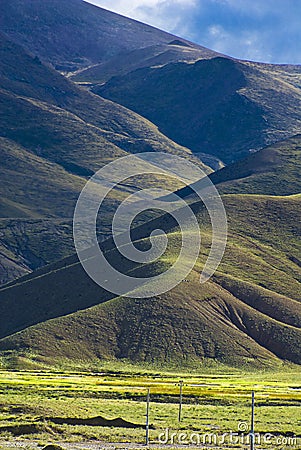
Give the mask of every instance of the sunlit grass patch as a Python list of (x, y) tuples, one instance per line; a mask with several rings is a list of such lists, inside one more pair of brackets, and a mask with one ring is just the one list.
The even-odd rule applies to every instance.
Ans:
[[(150, 424), (155, 428), (150, 430), (150, 443), (156, 443), (160, 432), (166, 429), (205, 433), (214, 430), (219, 433), (236, 432), (240, 422), (250, 422), (250, 401), (251, 391), (255, 390), (256, 406), (256, 430), (261, 433), (289, 433), (295, 435), (301, 435), (301, 424), (299, 418), (299, 412), (301, 401), (301, 373), (297, 368), (289, 367), (282, 371), (255, 371), (248, 373), (222, 366), (214, 372), (205, 369), (203, 373), (195, 372), (178, 374), (167, 370), (152, 372), (148, 368), (119, 364), (98, 373), (70, 372), (24, 372), (0, 371), (0, 394), (1, 416), (0, 433), (1, 439), (16, 440), (13, 430), (9, 434), (4, 427), (18, 427), (31, 424), (39, 427), (31, 433), (18, 436), (18, 439), (50, 439), (57, 441), (81, 442), (91, 440), (98, 440), (106, 442), (124, 442), (143, 443), (145, 434), (143, 427), (145, 420), (147, 387), (151, 390)], [(126, 420), (141, 425), (141, 428), (135, 429), (74, 425), (58, 425), (51, 422), (52, 417), (90, 418), (100, 416), (110, 419), (121, 417)], [(183, 380), (183, 398), (182, 421), (178, 422), (179, 379)]]

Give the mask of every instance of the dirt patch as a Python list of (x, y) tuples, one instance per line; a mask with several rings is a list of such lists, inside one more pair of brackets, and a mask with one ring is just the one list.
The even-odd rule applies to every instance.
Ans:
[(111, 427), (134, 428), (145, 428), (145, 425), (132, 423), (125, 420), (121, 418), (111, 419), (113, 420), (107, 419), (101, 416), (96, 417), (83, 419), (81, 418), (47, 418), (46, 420), (55, 424), (80, 425), (94, 426)]
[(59, 446), (61, 445), (52, 444), (48, 444), (50, 445), (46, 445), (45, 448), (44, 446), (42, 450), (64, 450), (63, 447)]
[(23, 435), (39, 433), (39, 432), (44, 431), (44, 427), (39, 424), (19, 424), (17, 425), (11, 425), (1, 426), (0, 429), (0, 433), (3, 432), (8, 432), (15, 436), (19, 436)]

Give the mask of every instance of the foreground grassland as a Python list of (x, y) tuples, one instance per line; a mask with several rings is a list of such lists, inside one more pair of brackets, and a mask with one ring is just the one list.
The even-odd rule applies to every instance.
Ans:
[[(145, 422), (147, 388), (150, 387), (150, 444), (159, 445), (159, 435), (168, 428), (169, 434), (168, 444), (179, 444), (179, 432), (185, 432), (188, 440), (191, 433), (201, 434), (213, 433), (221, 437), (223, 433), (249, 432), (251, 391), (255, 390), (256, 406), (256, 432), (261, 434), (270, 433), (275, 436), (282, 436), (284, 445), (280, 446), (274, 442), (261, 444), (260, 448), (301, 448), (301, 371), (294, 367), (289, 367), (279, 372), (262, 372), (244, 373), (234, 369), (221, 368), (207, 369), (189, 375), (164, 372), (156, 372), (126, 367), (122, 370), (109, 368), (97, 373), (71, 372), (60, 372), (0, 371), (0, 448), (7, 448), (4, 443), (10, 440), (14, 445), (28, 439), (32, 445), (37, 444), (42, 446), (50, 442), (71, 442), (75, 443), (93, 441), (144, 444), (145, 432), (143, 427), (137, 429), (59, 424), (52, 423), (50, 418), (88, 418), (100, 416), (110, 419), (121, 417), (126, 420), (143, 426)], [(178, 422), (179, 381), (183, 379), (183, 398), (182, 421)], [(245, 446), (232, 443), (219, 448), (245, 448)], [(178, 434), (171, 440), (170, 435), (173, 431)], [(160, 439), (165, 441), (165, 435)], [(297, 437), (293, 442), (292, 436)]]

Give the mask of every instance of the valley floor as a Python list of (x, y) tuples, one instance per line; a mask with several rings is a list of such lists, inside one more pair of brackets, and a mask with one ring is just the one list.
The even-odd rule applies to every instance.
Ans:
[[(104, 370), (98, 373), (34, 371), (0, 371), (0, 448), (7, 449), (19, 448), (40, 449), (51, 442), (61, 445), (65, 449), (89, 449), (140, 448), (145, 445), (146, 393), (150, 387), (150, 417), (149, 446), (153, 448), (181, 448), (185, 447), (208, 448), (249, 448), (251, 390), (255, 390), (255, 426), (256, 438), (260, 448), (301, 449), (301, 371), (297, 366), (291, 366), (277, 371), (266, 371), (247, 373), (223, 367), (213, 370), (207, 369), (189, 374), (144, 370), (134, 367), (124, 370)], [(92, 418), (98, 416), (108, 419), (121, 418), (140, 427), (133, 428), (83, 425), (79, 424), (71, 425), (67, 423), (71, 418), (75, 420)], [(178, 421), (179, 405), (179, 380), (183, 380), (183, 401), (181, 422)]]

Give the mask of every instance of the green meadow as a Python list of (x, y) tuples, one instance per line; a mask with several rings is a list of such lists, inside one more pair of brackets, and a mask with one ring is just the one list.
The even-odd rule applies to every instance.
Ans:
[[(285, 366), (279, 371), (264, 371), (244, 372), (224, 366), (206, 367), (187, 374), (163, 370), (156, 372), (152, 369), (119, 364), (114, 367), (111, 363), (103, 367), (99, 372), (33, 371), (0, 371), (0, 448), (7, 448), (8, 443), (27, 443), (30, 450), (32, 444), (43, 446), (51, 442), (70, 443), (94, 442), (143, 444), (145, 440), (146, 400), (147, 389), (150, 388), (150, 418), (149, 445), (160, 446), (165, 444), (188, 445), (197, 443), (196, 439), (213, 439), (213, 435), (220, 442), (225, 435), (227, 443), (217, 448), (247, 448), (247, 435), (250, 430), (251, 408), (251, 391), (255, 390), (255, 431), (263, 440), (267, 433), (272, 434), (267, 442), (261, 442), (260, 448), (301, 448), (301, 372), (296, 366)], [(52, 418), (90, 418), (101, 415), (107, 419), (121, 418), (135, 424), (141, 424), (141, 428), (129, 428), (58, 424), (52, 422)], [(183, 380), (182, 421), (178, 421), (179, 405), (179, 381)], [(232, 432), (234, 437), (229, 441)]]

